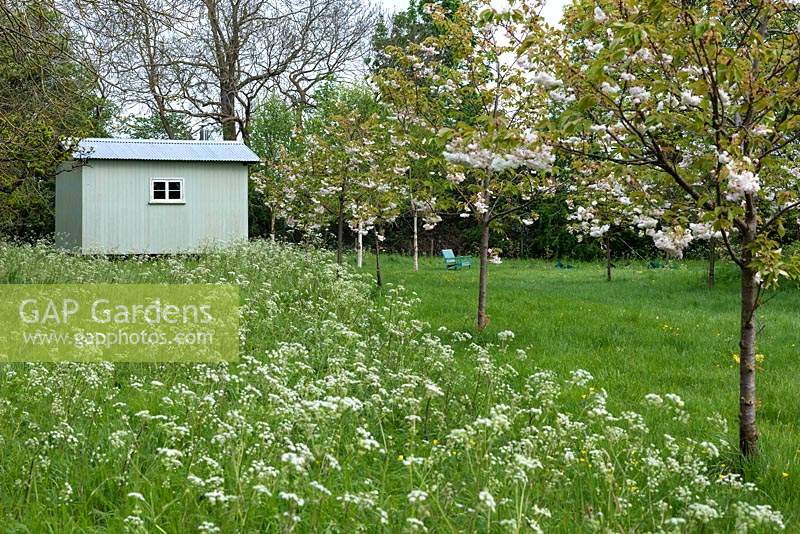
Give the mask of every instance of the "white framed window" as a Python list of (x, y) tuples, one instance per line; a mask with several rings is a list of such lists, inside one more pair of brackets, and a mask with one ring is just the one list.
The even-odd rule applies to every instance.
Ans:
[(151, 178), (150, 183), (150, 204), (185, 204), (184, 178)]

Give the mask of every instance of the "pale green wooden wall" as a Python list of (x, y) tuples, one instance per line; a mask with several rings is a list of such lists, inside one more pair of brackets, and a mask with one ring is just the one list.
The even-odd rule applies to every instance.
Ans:
[(68, 250), (77, 251), (81, 248), (82, 226), (82, 216), (81, 167), (74, 166), (69, 161), (61, 167), (56, 179), (56, 194), (55, 239), (56, 246)]
[[(86, 253), (151, 254), (198, 251), (208, 247), (246, 240), (248, 235), (247, 203), (248, 185), (248, 167), (243, 163), (93, 160), (82, 169), (82, 196), (80, 209), (82, 213), (81, 250)], [(185, 204), (150, 204), (150, 179), (155, 177), (170, 178), (184, 178)]]

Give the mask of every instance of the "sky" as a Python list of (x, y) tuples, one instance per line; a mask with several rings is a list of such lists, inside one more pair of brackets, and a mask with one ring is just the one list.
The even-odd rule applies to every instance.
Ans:
[[(562, 10), (569, 0), (545, 0), (544, 8), (542, 13), (546, 21), (552, 25), (556, 25), (560, 21)], [(408, 0), (378, 0), (380, 4), (384, 7), (387, 12), (391, 13), (404, 10), (408, 7)]]

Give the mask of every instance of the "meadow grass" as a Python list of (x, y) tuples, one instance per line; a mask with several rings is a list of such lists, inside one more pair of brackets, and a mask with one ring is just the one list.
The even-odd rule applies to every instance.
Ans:
[(703, 290), (699, 266), (660, 271), (618, 269), (618, 280), (607, 285), (598, 266), (585, 264), (564, 272), (540, 262), (511, 262), (491, 268), (490, 327), (479, 335), (471, 328), (476, 272), (443, 272), (438, 261), (425, 259), (421, 272), (412, 273), (408, 258), (390, 257), (384, 263), (388, 285), (377, 291), (369, 273), (335, 266), (330, 253), (309, 248), (259, 242), (199, 256), (115, 259), (71, 256), (44, 247), (0, 245), (0, 283), (227, 283), (239, 285), (242, 301), (241, 360), (230, 364), (5, 364), (0, 375), (0, 522), (5, 532), (202, 532), (327, 531), (654, 532), (767, 531), (797, 527), (794, 459), (796, 404), (791, 404), (790, 346), (794, 293), (780, 292), (765, 312), (762, 428), (764, 456), (741, 477), (735, 457), (735, 425), (725, 425), (735, 419), (735, 372), (731, 355), (735, 329), (733, 272), (724, 271), (719, 289)]
[[(477, 342), (493, 341), (501, 330), (514, 331), (513, 346), (527, 349), (529, 365), (563, 372), (577, 368), (587, 369), (614, 396), (608, 403), (614, 411), (639, 403), (647, 393), (671, 391), (682, 396), (687, 404), (707, 413), (719, 412), (731, 422), (729, 440), (737, 443), (738, 367), (732, 356), (738, 353), (739, 299), (738, 271), (731, 263), (718, 264), (716, 287), (708, 289), (705, 280), (705, 261), (672, 262), (669, 268), (649, 269), (644, 262), (620, 262), (610, 283), (605, 280), (605, 264), (572, 262), (573, 269), (556, 269), (554, 261), (506, 260), (501, 265), (490, 265), (488, 311), (491, 321), (484, 333), (475, 332), (478, 268), (447, 272), (440, 258), (421, 257), (419, 272), (414, 272), (410, 257), (392, 255), (381, 259), (385, 280), (413, 290), (421, 300), (417, 308), (420, 319), (455, 330), (474, 332)], [(758, 376), (760, 456), (756, 463), (745, 467), (747, 474), (800, 529), (800, 456), (800, 291), (791, 285), (765, 294), (759, 314), (758, 353), (765, 356)], [(374, 274), (374, 257), (365, 257), (364, 270)], [(678, 435), (680, 431), (664, 420), (660, 430)]]

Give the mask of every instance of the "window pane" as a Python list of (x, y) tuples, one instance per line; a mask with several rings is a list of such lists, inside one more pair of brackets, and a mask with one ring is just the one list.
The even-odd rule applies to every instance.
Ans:
[(152, 200), (166, 200), (166, 181), (154, 181), (150, 184), (152, 184)]
[(172, 181), (168, 183), (169, 193), (169, 200), (179, 200), (181, 197), (181, 182), (176, 181)]

